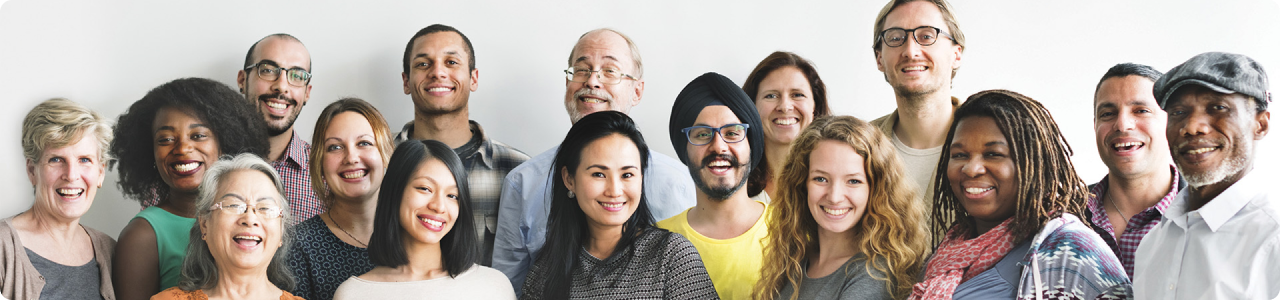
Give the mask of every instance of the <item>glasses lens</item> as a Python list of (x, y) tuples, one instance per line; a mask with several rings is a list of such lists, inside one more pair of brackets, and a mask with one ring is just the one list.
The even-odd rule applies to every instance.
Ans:
[(746, 132), (747, 128), (745, 126), (738, 124), (733, 125), (728, 125), (721, 128), (721, 134), (726, 142), (732, 143), (736, 142), (740, 142), (746, 138)]
[(247, 210), (247, 206), (243, 204), (239, 203), (231, 203), (227, 204), (225, 203), (219, 205), (224, 212), (237, 215), (242, 214)]
[(937, 40), (939, 29), (932, 27), (919, 27), (914, 32), (915, 38), (920, 45), (924, 46), (928, 46), (934, 44)]
[(289, 83), (296, 86), (302, 86), (306, 83), (310, 76), (310, 75), (307, 71), (300, 69), (290, 69), (287, 73)]
[(890, 47), (896, 47), (900, 46), (905, 43), (906, 37), (906, 30), (899, 28), (890, 28), (892, 29), (885, 30), (882, 35), (882, 38), (885, 44)]
[(710, 142), (711, 138), (715, 137), (714, 136), (714, 132), (712, 128), (706, 127), (692, 127), (688, 132), (688, 138), (690, 142), (695, 145), (704, 145)]
[(601, 77), (601, 82), (607, 84), (615, 84), (620, 82), (622, 77), (621, 72), (616, 69), (605, 69), (600, 71)]
[(256, 208), (255, 211), (259, 216), (267, 218), (276, 218), (281, 216), (282, 211), (280, 207), (274, 206), (262, 206)]
[(257, 74), (261, 79), (269, 81), (273, 81), (278, 79), (279, 71), (276, 67), (268, 65), (259, 65)]

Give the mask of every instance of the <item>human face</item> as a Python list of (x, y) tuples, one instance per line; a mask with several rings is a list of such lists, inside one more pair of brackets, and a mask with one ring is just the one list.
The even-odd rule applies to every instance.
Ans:
[(444, 163), (437, 159), (429, 159), (421, 163), (404, 189), (400, 210), (400, 223), (405, 232), (407, 242), (423, 244), (438, 244), (450, 231), (458, 217), (459, 207), (459, 189), (455, 179), (450, 171)]
[(809, 156), (809, 173), (806, 181), (809, 211), (818, 225), (820, 231), (831, 233), (848, 233), (860, 220), (866, 210), (870, 189), (869, 183), (864, 166), (864, 158), (846, 143), (834, 140), (824, 140), (819, 142)]
[(308, 50), (299, 41), (278, 37), (268, 37), (257, 44), (251, 59), (260, 66), (251, 69), (238, 71), (237, 80), (240, 89), (247, 99), (254, 102), (257, 109), (267, 123), (270, 136), (277, 136), (286, 132), (291, 128), (308, 100), (312, 85), (308, 83), (302, 87), (290, 85), (284, 74), (274, 81), (268, 81), (261, 78), (256, 74), (259, 68), (281, 68), (292, 69), (297, 68), (309, 71), (311, 62)]
[(1159, 108), (1152, 91), (1154, 82), (1142, 76), (1112, 77), (1103, 81), (1099, 87), (1094, 99), (1094, 125), (1096, 141), (1100, 157), (1114, 176), (1138, 176), (1169, 168), (1169, 155), (1166, 138), (1163, 133), (1167, 120), (1167, 114)]
[[(953, 70), (960, 67), (963, 49), (949, 38), (941, 37), (938, 42), (929, 46), (921, 46), (912, 37), (900, 47), (889, 47), (883, 44), (875, 51), (878, 69), (884, 73), (886, 80), (895, 90), (897, 96), (909, 99), (919, 98), (941, 92), (949, 95)], [(942, 29), (946, 34), (950, 34), (941, 12), (936, 5), (926, 1), (915, 1), (895, 7), (885, 18), (884, 29), (894, 28), (913, 29), (922, 26), (931, 26)]]
[(1196, 85), (1192, 85), (1183, 88), (1170, 99), (1168, 119), (1169, 124), (1166, 133), (1174, 161), (1189, 185), (1197, 188), (1220, 183), (1229, 185), (1243, 176), (1252, 164), (1255, 140), (1261, 140), (1268, 132), (1269, 112), (1257, 113), (1251, 100), (1239, 93), (1221, 94)]
[(1018, 189), (1017, 169), (1011, 157), (1010, 144), (991, 117), (975, 116), (961, 119), (957, 125), (948, 156), (947, 176), (951, 189), (969, 215), (973, 216), (980, 227), (992, 228), (1015, 214)]
[(428, 34), (415, 39), (410, 61), (409, 74), (402, 74), (404, 93), (410, 95), (419, 114), (432, 115), (446, 114), (461, 111), (467, 107), (470, 92), (474, 92), (478, 87), (478, 69), (470, 71), (466, 43), (458, 33), (445, 31)]
[[(734, 143), (725, 143), (722, 137), (716, 136), (707, 144), (699, 146), (686, 143), (686, 149), (690, 161), (689, 166), (694, 180), (700, 191), (707, 195), (714, 200), (724, 200), (737, 193), (745, 184), (749, 173), (750, 159), (751, 155), (750, 140)], [(737, 124), (743, 122), (726, 106), (718, 105), (704, 107), (696, 119), (694, 125), (721, 127), (728, 124)]]
[(324, 180), (335, 199), (362, 199), (375, 201), (385, 171), (381, 151), (377, 144), (372, 127), (364, 116), (356, 112), (348, 111), (336, 115), (330, 122), (325, 134), (322, 163)]
[[(644, 81), (640, 79), (633, 80), (624, 78), (619, 84), (602, 84), (594, 73), (585, 83), (573, 82), (566, 79), (565, 107), (571, 119), (575, 123), (583, 117), (595, 112), (610, 110), (626, 113), (640, 101), (644, 87)], [(603, 30), (590, 33), (580, 39), (573, 51), (571, 69), (599, 70), (614, 69), (624, 74), (635, 75), (634, 61), (629, 46), (623, 37), (612, 31)]]
[(86, 213), (92, 204), (98, 188), (102, 185), (104, 179), (105, 163), (99, 156), (100, 151), (96, 134), (86, 131), (78, 142), (57, 149), (47, 149), (34, 161), (27, 161), (27, 174), (35, 190), (35, 199), (33, 209), (52, 214), (55, 218), (77, 220)]
[(275, 216), (265, 216), (254, 212), (265, 207), (274, 207), (279, 208), (284, 198), (279, 193), (272, 181), (266, 174), (256, 170), (238, 170), (225, 174), (217, 186), (214, 199), (224, 207), (233, 204), (250, 206), (248, 211), (242, 214), (235, 214), (222, 209), (207, 207), (201, 209), (214, 209), (211, 213), (200, 221), (203, 237), (217, 266), (225, 272), (229, 270), (260, 270), (265, 271), (276, 252), (283, 244), (283, 229), (282, 218)]
[(637, 146), (628, 138), (620, 134), (614, 134), (596, 140), (586, 145), (581, 154), (579, 165), (575, 170), (562, 170), (562, 179), (568, 189), (573, 191), (579, 206), (587, 217), (588, 223), (592, 228), (621, 230), (621, 226), (636, 212), (641, 197), (643, 176), (641, 168), (641, 157)]
[(221, 154), (217, 138), (211, 129), (205, 125), (203, 121), (183, 110), (171, 107), (165, 107), (157, 111), (152, 128), (154, 136), (155, 165), (164, 183), (170, 187), (172, 191), (182, 193), (195, 193), (203, 178), (206, 167), (206, 161), (216, 161)]
[(763, 129), (764, 137), (771, 144), (789, 145), (799, 135), (800, 131), (812, 122), (814, 112), (815, 102), (809, 81), (799, 68), (787, 66), (770, 72), (760, 83), (758, 95), (755, 100), (757, 111), (766, 123)]

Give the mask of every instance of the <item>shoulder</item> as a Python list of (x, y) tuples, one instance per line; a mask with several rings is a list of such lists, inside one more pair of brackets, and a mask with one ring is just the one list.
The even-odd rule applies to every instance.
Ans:
[(528, 155), (522, 151), (497, 140), (489, 138), (491, 139), (487, 139), (487, 143), (494, 158), (505, 160), (514, 161), (517, 165), (531, 159)]
[[(509, 172), (505, 179), (506, 182), (523, 180), (527, 177), (536, 178), (540, 176), (544, 177), (548, 174), (555, 156), (557, 149), (553, 148), (543, 153), (528, 159), (520, 164)], [(512, 186), (519, 186), (517, 184)]]
[(11, 217), (0, 220), (0, 237), (7, 236), (15, 234), (15, 232), (11, 224), (11, 223), (15, 217)]
[[(116, 243), (116, 240), (110, 236), (102, 232), (82, 224), (81, 223), (81, 227), (88, 233), (92, 242), (95, 246), (105, 246), (107, 250), (113, 249)], [(0, 236), (2, 236), (1, 232)]]
[(130, 220), (120, 233), (118, 243), (124, 245), (128, 245), (143, 242), (148, 242), (151, 244), (155, 244), (156, 236), (154, 229), (150, 221), (142, 216), (142, 213), (139, 213), (139, 217)]
[(888, 114), (873, 120), (869, 122), (872, 126), (879, 128), (883, 134), (891, 134), (893, 125), (897, 120), (897, 110), (895, 109), (894, 111)]
[(680, 213), (674, 216), (667, 219), (656, 222), (655, 226), (665, 230), (677, 233), (684, 234), (684, 228), (688, 227), (688, 223), (687, 218), (688, 208)]
[(280, 298), (282, 300), (305, 300), (304, 298), (293, 295), (287, 291), (282, 290), (282, 294)]
[(457, 278), (459, 280), (464, 280), (477, 282), (494, 283), (501, 283), (506, 286), (510, 286), (510, 282), (505, 274), (493, 268), (484, 266), (475, 263), (471, 268), (466, 271)]
[(1037, 235), (1037, 240), (1041, 240), (1039, 244), (1036, 248), (1042, 251), (1057, 249), (1062, 246), (1071, 245), (1083, 250), (1092, 251), (1100, 251), (1105, 250), (1110, 253), (1104, 242), (1098, 234), (1086, 225), (1076, 216), (1069, 214), (1064, 214), (1063, 216), (1050, 221), (1048, 225)]

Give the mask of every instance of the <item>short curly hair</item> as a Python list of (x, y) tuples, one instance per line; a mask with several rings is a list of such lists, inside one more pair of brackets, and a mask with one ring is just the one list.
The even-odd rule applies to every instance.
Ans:
[(177, 108), (192, 115), (209, 127), (217, 141), (222, 155), (233, 155), (241, 153), (251, 153), (265, 158), (269, 151), (265, 122), (239, 93), (225, 84), (206, 78), (182, 78), (165, 83), (151, 90), (141, 99), (135, 102), (119, 117), (113, 132), (116, 137), (110, 146), (110, 154), (117, 159), (112, 165), (118, 164), (119, 172), (118, 186), (125, 196), (143, 202), (160, 197), (167, 197), (169, 189), (156, 170), (152, 127), (157, 114), (162, 108)]

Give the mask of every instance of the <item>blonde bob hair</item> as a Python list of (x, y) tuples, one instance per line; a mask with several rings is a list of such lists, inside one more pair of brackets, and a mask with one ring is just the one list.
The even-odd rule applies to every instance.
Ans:
[(46, 150), (65, 147), (79, 142), (86, 133), (93, 134), (98, 144), (98, 160), (104, 162), (108, 161), (108, 150), (113, 137), (110, 121), (81, 104), (62, 98), (54, 98), (42, 102), (32, 109), (25, 117), (22, 128), (22, 145), (24, 157), (29, 161), (34, 162), (40, 159)]

